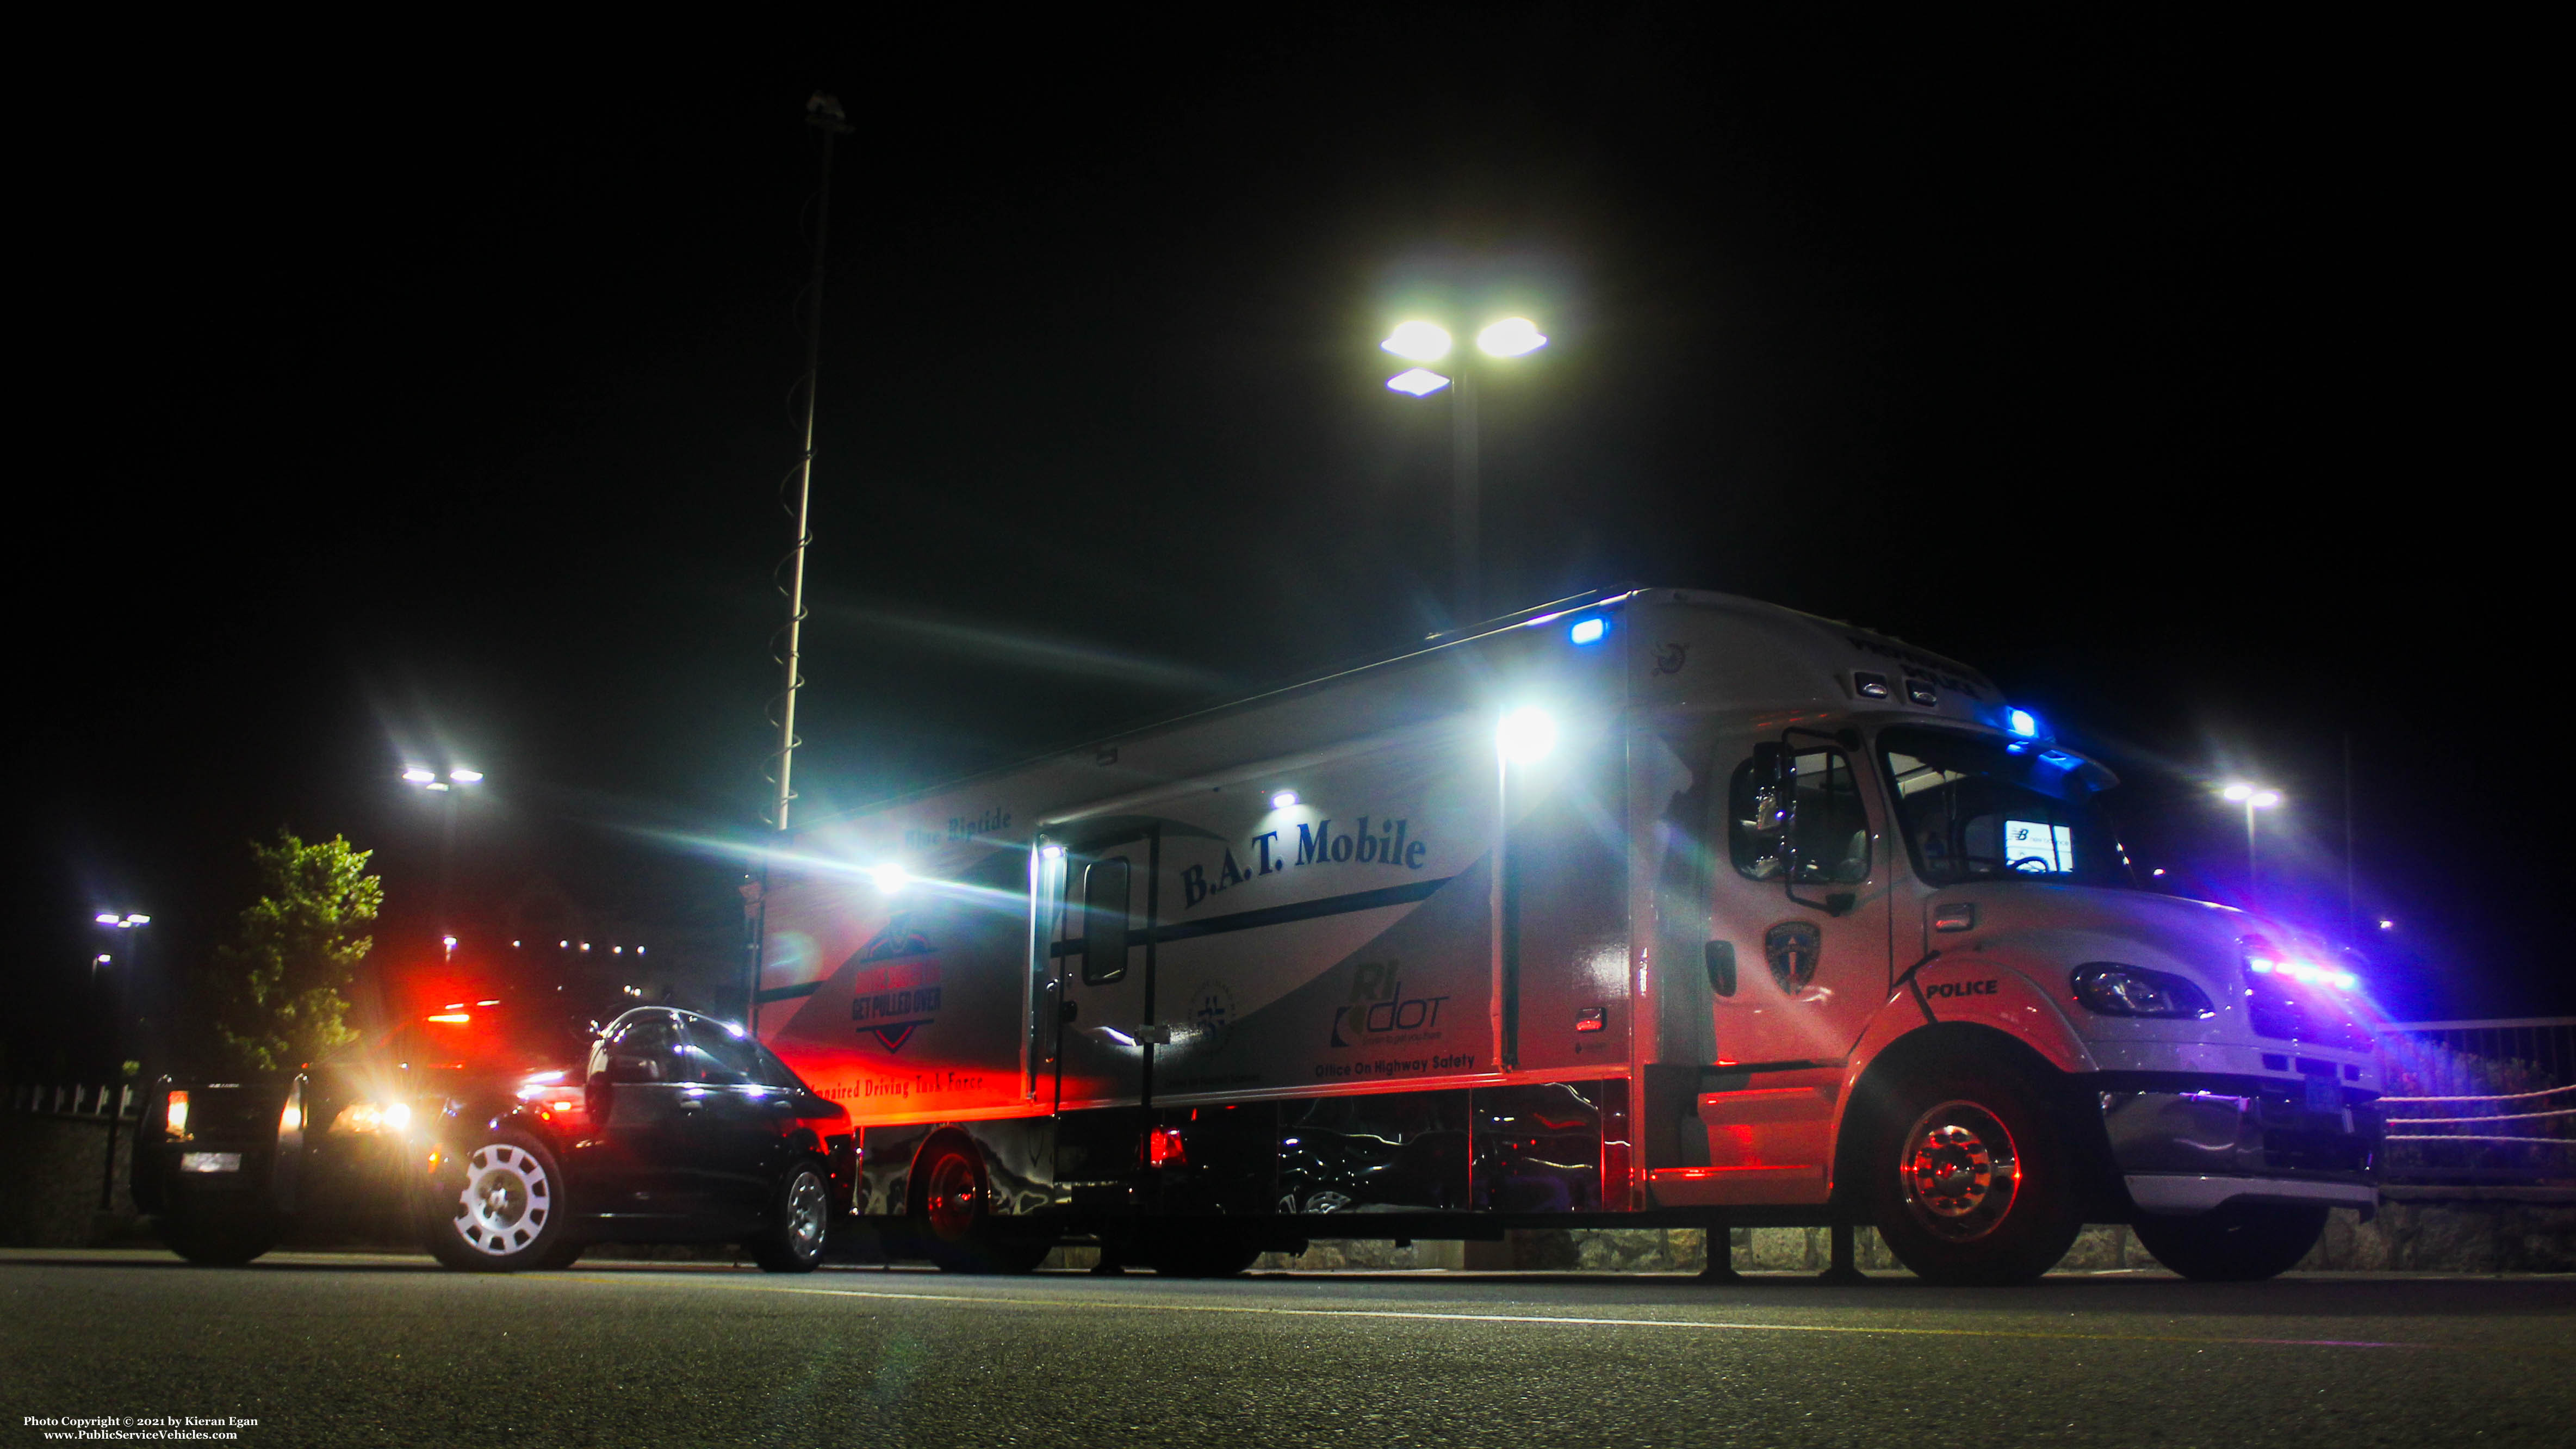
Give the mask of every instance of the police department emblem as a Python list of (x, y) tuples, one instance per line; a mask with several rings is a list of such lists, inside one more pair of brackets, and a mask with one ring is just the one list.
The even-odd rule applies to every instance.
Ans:
[(1802, 992), (1812, 983), (1820, 956), (1821, 933), (1818, 927), (1805, 921), (1788, 921), (1772, 926), (1764, 936), (1764, 951), (1771, 973), (1783, 992), (1794, 995)]

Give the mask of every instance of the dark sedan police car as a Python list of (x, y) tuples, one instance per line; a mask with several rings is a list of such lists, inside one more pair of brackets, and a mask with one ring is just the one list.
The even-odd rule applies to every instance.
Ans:
[(631, 1009), (600, 1030), (570, 1036), (511, 1025), (490, 1001), (455, 1004), (364, 1049), (329, 1058), (286, 1083), (167, 1086), (136, 1147), (135, 1194), (174, 1250), (198, 1262), (244, 1263), (287, 1237), (384, 1229), (417, 1233), (445, 1265), (479, 1272), (567, 1266), (593, 1242), (738, 1241), (769, 1271), (808, 1271), (821, 1260), (834, 1220), (847, 1212), (857, 1164), (849, 1118), (738, 1027), (664, 1006)]

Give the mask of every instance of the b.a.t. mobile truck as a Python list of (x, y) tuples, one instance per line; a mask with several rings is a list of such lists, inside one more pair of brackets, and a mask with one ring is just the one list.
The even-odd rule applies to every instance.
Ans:
[(2353, 982), (2317, 944), (2246, 912), (2140, 890), (2102, 799), (2113, 774), (2052, 736), (1973, 668), (1882, 635), (1731, 595), (1654, 588), (1499, 623), (1395, 657), (806, 828), (772, 865), (758, 993), (760, 1037), (852, 1116), (862, 1138), (857, 1214), (949, 1267), (1021, 1271), (1067, 1240), (1180, 1274), (1227, 1273), (1311, 1239), (1493, 1239), (1509, 1228), (1873, 1224), (1907, 1267), (1943, 1282), (2024, 1281), (2055, 1264), (2085, 1222), (2126, 1222), (2164, 1263), (2194, 1277), (2268, 1277), (2305, 1254), (2334, 1206), (2375, 1209), (2379, 1071)]

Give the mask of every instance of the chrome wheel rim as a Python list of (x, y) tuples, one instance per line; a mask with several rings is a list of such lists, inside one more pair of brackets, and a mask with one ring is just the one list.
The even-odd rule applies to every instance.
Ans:
[(1906, 1206), (1913, 1219), (1936, 1236), (1954, 1242), (1972, 1241), (1993, 1232), (2010, 1212), (2021, 1182), (2018, 1155), (2010, 1133), (1990, 1111), (1970, 1101), (1946, 1101), (1922, 1115), (1900, 1141), (1896, 1166)]
[(977, 1189), (973, 1167), (964, 1157), (952, 1154), (941, 1158), (934, 1168), (928, 1188), (926, 1207), (931, 1226), (938, 1237), (951, 1242), (961, 1241), (970, 1234), (975, 1222)]
[(826, 1232), (829, 1198), (821, 1180), (811, 1170), (798, 1173), (790, 1190), (786, 1218), (786, 1224), (791, 1245), (800, 1257), (811, 1257), (820, 1252)]
[(466, 1181), (460, 1192), (452, 1224), (461, 1241), (488, 1256), (501, 1257), (526, 1249), (543, 1231), (551, 1210), (551, 1181), (541, 1161), (532, 1154), (510, 1143), (493, 1143), (477, 1149), (467, 1160)]

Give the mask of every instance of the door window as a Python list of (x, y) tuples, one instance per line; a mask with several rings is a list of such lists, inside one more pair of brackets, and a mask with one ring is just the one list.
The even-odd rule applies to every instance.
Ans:
[(680, 1057), (681, 1045), (675, 1023), (666, 1017), (650, 1016), (630, 1021), (605, 1043), (607, 1080), (625, 1083), (661, 1083), (689, 1079)]
[(1757, 778), (1754, 759), (1745, 761), (1735, 773), (1730, 790), (1730, 852), (1738, 872), (1755, 880), (1790, 880), (1796, 884), (1859, 883), (1869, 879), (1872, 854), (1868, 819), (1857, 777), (1845, 753), (1835, 749), (1809, 749), (1791, 755), (1793, 770), (1784, 802), (1775, 783)]
[(756, 1049), (747, 1037), (736, 1036), (716, 1023), (701, 1020), (691, 1022), (688, 1027), (690, 1064), (695, 1070), (690, 1080), (715, 1085), (745, 1085), (759, 1083), (763, 1075)]

